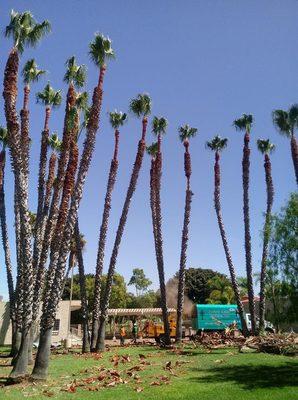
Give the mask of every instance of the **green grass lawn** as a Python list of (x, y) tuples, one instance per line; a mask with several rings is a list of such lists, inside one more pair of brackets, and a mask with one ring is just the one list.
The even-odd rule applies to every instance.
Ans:
[[(209, 400), (259, 400), (298, 400), (297, 384), (298, 376), (298, 366), (297, 359), (289, 357), (257, 353), (249, 354), (240, 354), (236, 349), (216, 350), (209, 352), (203, 349), (185, 347), (183, 351), (167, 351), (148, 346), (141, 347), (115, 348), (103, 354), (102, 358), (77, 354), (65, 355), (52, 355), (48, 381), (36, 384), (26, 382), (12, 386), (4, 386), (0, 388), (0, 398), (4, 400), (29, 398), (44, 399), (48, 398), (81, 400), (82, 399), (132, 399), (161, 400), (166, 399)], [(10, 371), (9, 359), (0, 358), (0, 384), (4, 384), (6, 378)], [(166, 367), (170, 360), (172, 365)], [(140, 358), (139, 353), (145, 356)]]

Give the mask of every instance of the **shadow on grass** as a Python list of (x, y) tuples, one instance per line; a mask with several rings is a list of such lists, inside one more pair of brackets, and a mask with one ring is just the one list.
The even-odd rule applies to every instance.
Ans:
[(278, 366), (261, 365), (253, 366), (255, 365), (237, 366), (225, 366), (212, 368), (208, 371), (199, 369), (195, 371), (203, 371), (209, 375), (205, 376), (193, 378), (191, 380), (201, 383), (228, 382), (228, 381), (239, 385), (243, 388), (249, 390), (260, 388), (270, 388), (294, 387), (298, 386), (298, 382), (297, 378), (298, 374), (298, 364), (288, 363)]

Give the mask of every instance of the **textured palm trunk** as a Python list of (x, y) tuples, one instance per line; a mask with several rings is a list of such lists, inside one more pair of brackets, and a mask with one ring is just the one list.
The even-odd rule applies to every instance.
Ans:
[(108, 270), (105, 292), (103, 297), (101, 300), (101, 307), (100, 323), (96, 346), (96, 351), (100, 350), (103, 351), (105, 347), (105, 326), (113, 281), (119, 249), (127, 219), (128, 214), (131, 201), (136, 188), (139, 174), (142, 164), (144, 153), (146, 147), (145, 138), (147, 126), (147, 118), (143, 118), (142, 124), (143, 126), (142, 133), (142, 137), (138, 145), (138, 149), (132, 172), (131, 177), (122, 211), (116, 235)]
[[(63, 187), (67, 164), (69, 155), (69, 151), (71, 139), (71, 131), (69, 124), (70, 110), (74, 107), (76, 98), (75, 91), (73, 85), (70, 84), (67, 95), (62, 142), (62, 150), (58, 162), (58, 167), (56, 183), (54, 187), (51, 204), (48, 217), (45, 226), (43, 230), (41, 251), (36, 272), (34, 292), (33, 320), (37, 319), (40, 304), (42, 291), (45, 285), (45, 265), (47, 261), (51, 242), (59, 213), (59, 203), (61, 191)], [(53, 268), (48, 270), (47, 277), (47, 286), (44, 293), (48, 294), (50, 289), (51, 283), (54, 275)]]
[(265, 178), (266, 182), (267, 200), (267, 204), (264, 227), (263, 246), (261, 266), (260, 287), (259, 317), (259, 330), (260, 332), (264, 331), (265, 319), (265, 290), (266, 274), (268, 254), (268, 250), (270, 237), (271, 219), (271, 214), (273, 203), (274, 194), (274, 190), (271, 171), (271, 164), (269, 156), (265, 153), (264, 160)]
[(91, 350), (95, 352), (96, 346), (99, 326), (100, 306), (101, 286), (101, 282), (104, 260), (105, 249), (107, 232), (108, 228), (108, 224), (110, 213), (111, 208), (112, 194), (116, 179), (117, 175), (118, 165), (118, 159), (119, 133), (117, 129), (115, 132), (115, 143), (114, 154), (113, 158), (111, 162), (108, 180), (101, 225), (99, 239), (98, 243), (98, 247), (95, 278), (94, 299), (92, 314), (92, 323), (91, 346)]
[(6, 269), (7, 280), (8, 286), (9, 299), (10, 315), (10, 319), (13, 327), (16, 327), (15, 294), (14, 285), (12, 271), (11, 256), (8, 236), (7, 225), (6, 213), (5, 196), (5, 186), (4, 188), (5, 180), (5, 161), (6, 155), (4, 149), (0, 154), (0, 217), (1, 227), (2, 241), (4, 253)]
[(292, 158), (295, 172), (296, 182), (298, 186), (298, 147), (296, 138), (294, 134), (292, 134), (290, 144), (291, 142), (291, 150)]
[(51, 288), (50, 294), (45, 301), (41, 318), (40, 331), (40, 341), (34, 367), (32, 374), (32, 379), (46, 379), (49, 361), (51, 338), (51, 334), (54, 323), (58, 305), (62, 294), (66, 263), (75, 226), (78, 216), (78, 210), (83, 193), (83, 189), (95, 147), (96, 133), (98, 129), (99, 117), (101, 109), (103, 89), (103, 77), (106, 69), (104, 65), (100, 70), (98, 86), (94, 89), (91, 112), (87, 127), (87, 132), (75, 187), (73, 193), (69, 212), (63, 238), (60, 249), (58, 263), (59, 268), (57, 268), (55, 274)]
[(42, 231), (44, 228), (45, 221), (46, 219), (48, 214), (51, 197), (52, 191), (54, 185), (55, 179), (55, 171), (57, 159), (57, 156), (53, 151), (50, 157), (49, 164), (48, 175), (46, 183), (46, 188), (44, 201), (42, 213), (43, 215), (43, 219), (42, 224), (43, 226)]
[(26, 374), (28, 359), (28, 335), (32, 320), (33, 284), (32, 258), (31, 249), (31, 228), (28, 210), (28, 188), (26, 174), (23, 168), (21, 142), (18, 119), (16, 108), (17, 90), (17, 83), (19, 59), (16, 49), (13, 49), (10, 53), (6, 66), (4, 76), (4, 89), (3, 94), (5, 106), (5, 114), (8, 132), (8, 139), (14, 174), (15, 176), (19, 210), (20, 216), (20, 234), (21, 256), (21, 267), (19, 271), (22, 276), (23, 282), (26, 282), (26, 293), (22, 297), (22, 339), (19, 353), (12, 371), (10, 375), (11, 379), (16, 379)]
[(83, 257), (82, 253), (81, 240), (78, 220), (75, 226), (75, 234), (76, 252), (78, 264), (79, 274), (79, 280), (81, 300), (81, 308), (83, 323), (82, 322), (83, 328), (82, 351), (84, 353), (90, 352), (90, 336), (89, 331), (88, 308), (86, 286), (85, 274)]
[(215, 155), (214, 176), (215, 187), (214, 190), (214, 204), (218, 222), (220, 232), (223, 245), (228, 266), (233, 290), (235, 298), (242, 327), (242, 331), (245, 336), (247, 336), (248, 332), (243, 305), (241, 301), (241, 297), (239, 287), (237, 281), (234, 264), (233, 263), (232, 258), (227, 239), (224, 225), (222, 217), (220, 194), (221, 177), (219, 160), (220, 162), (220, 155), (217, 151)]
[(182, 327), (183, 307), (184, 303), (185, 281), (185, 273), (187, 257), (187, 251), (189, 235), (189, 229), (192, 197), (194, 195), (190, 189), (191, 164), (191, 160), (189, 150), (189, 142), (185, 140), (184, 166), (185, 174), (187, 182), (185, 199), (184, 218), (182, 233), (181, 245), (180, 262), (179, 274), (178, 287), (177, 310), (176, 337), (176, 342), (179, 343), (182, 341)]
[(243, 156), (242, 165), (243, 192), (243, 212), (244, 218), (245, 240), (245, 250), (246, 268), (248, 291), (249, 309), (251, 316), (251, 330), (253, 335), (257, 334), (256, 333), (255, 305), (254, 300), (253, 276), (252, 265), (251, 242), (250, 224), (249, 201), (249, 186), (250, 164), (250, 150), (249, 145), (250, 137), (249, 132), (246, 132), (244, 138)]
[(28, 183), (29, 171), (29, 149), (30, 145), (29, 130), (29, 99), (30, 89), (29, 85), (25, 85), (24, 90), (24, 97), (23, 108), (20, 113), (21, 119), (21, 147), (23, 162), (23, 167), (25, 175), (27, 180), (27, 185)]
[(164, 328), (164, 343), (169, 346), (171, 342), (170, 334), (170, 330), (168, 316), (167, 301), (165, 280), (164, 267), (163, 247), (162, 226), (161, 198), (160, 194), (161, 188), (162, 163), (161, 142), (161, 137), (159, 134), (158, 139), (158, 150), (155, 163), (155, 177), (154, 181), (155, 185), (155, 204), (156, 226), (157, 257), (157, 263), (159, 279), (162, 312)]

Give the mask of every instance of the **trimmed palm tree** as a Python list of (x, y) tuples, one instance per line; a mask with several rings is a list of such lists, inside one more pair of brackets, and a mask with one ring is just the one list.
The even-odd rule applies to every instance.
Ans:
[(91, 350), (94, 351), (96, 347), (99, 325), (100, 304), (101, 286), (101, 282), (103, 267), (107, 232), (110, 213), (111, 208), (112, 194), (117, 175), (118, 167), (119, 134), (120, 135), (119, 129), (127, 120), (127, 115), (124, 113), (116, 111), (109, 113), (109, 120), (114, 132), (115, 140), (113, 157), (111, 161), (104, 204), (104, 206), (101, 224), (99, 236), (95, 275), (95, 283), (93, 300), (92, 321)]
[(18, 211), (20, 218), (20, 250), (21, 258), (18, 262), (18, 271), (21, 291), (25, 289), (21, 282), (26, 282), (26, 295), (22, 295), (22, 339), (19, 352), (13, 369), (10, 375), (10, 379), (15, 379), (25, 374), (27, 369), (28, 359), (28, 355), (29, 333), (32, 321), (33, 279), (31, 243), (31, 230), (28, 209), (28, 188), (26, 175), (23, 169), (22, 156), (21, 138), (16, 107), (17, 90), (17, 81), (19, 65), (19, 54), (21, 54), (26, 46), (34, 46), (50, 29), (50, 25), (48, 21), (37, 23), (30, 12), (19, 13), (12, 11), (9, 24), (5, 30), (5, 36), (13, 38), (13, 47), (9, 54), (5, 69), (4, 78), (4, 89), (3, 94), (5, 106), (5, 114), (8, 132), (8, 142), (15, 178), (16, 196), (18, 204)]
[(274, 190), (271, 170), (271, 166), (270, 155), (275, 149), (275, 145), (270, 142), (269, 139), (265, 140), (258, 139), (257, 144), (258, 149), (264, 156), (264, 163), (265, 175), (267, 198), (267, 206), (266, 210), (264, 227), (263, 232), (263, 245), (261, 266), (260, 285), (260, 291), (259, 314), (259, 330), (260, 332), (264, 331), (265, 319), (265, 293), (266, 273), (266, 269), (268, 260), (268, 250), (270, 237), (271, 217), (272, 205), (273, 207)]
[(296, 182), (298, 185), (298, 147), (297, 140), (295, 134), (295, 130), (298, 126), (298, 104), (295, 104), (290, 107), (288, 111), (280, 110), (274, 110), (272, 114), (273, 122), (280, 134), (290, 138), (291, 151), (292, 159), (294, 167)]
[(82, 196), (84, 184), (86, 179), (93, 154), (95, 144), (96, 134), (98, 129), (103, 93), (103, 81), (106, 68), (106, 62), (115, 56), (111, 44), (111, 40), (100, 34), (96, 34), (94, 39), (90, 45), (90, 55), (95, 64), (100, 69), (98, 83), (94, 90), (93, 94), (91, 110), (86, 129), (86, 136), (74, 190), (72, 194), (71, 202), (66, 225), (64, 231), (64, 235), (62, 240), (57, 264), (59, 268), (55, 270), (55, 275), (47, 297), (43, 304), (40, 328), (40, 340), (38, 350), (32, 375), (33, 379), (46, 379), (49, 361), (52, 330), (59, 301), (61, 297), (65, 272), (66, 263), (72, 237), (77, 219), (78, 210)]
[(158, 254), (157, 240), (156, 223), (156, 217), (155, 196), (155, 179), (156, 175), (155, 170), (155, 165), (158, 148), (158, 144), (159, 143), (155, 142), (145, 148), (148, 154), (151, 158), (150, 179), (150, 204), (152, 219), (152, 224), (154, 241), (156, 254)]
[(244, 114), (238, 119), (234, 120), (233, 124), (236, 130), (243, 131), (245, 132), (244, 136), (244, 140), (242, 164), (242, 173), (243, 195), (243, 212), (244, 220), (245, 242), (245, 249), (246, 269), (248, 288), (249, 309), (251, 316), (251, 329), (253, 336), (256, 332), (256, 324), (255, 309), (254, 296), (253, 279), (252, 264), (251, 241), (250, 222), (249, 199), (250, 164), (250, 149), (249, 145), (251, 128), (253, 123), (253, 116), (250, 114)]
[(148, 94), (140, 94), (134, 99), (130, 101), (130, 111), (139, 118), (142, 118), (142, 135), (138, 144), (138, 148), (135, 161), (133, 167), (131, 176), (118, 226), (109, 265), (105, 290), (104, 295), (101, 300), (101, 307), (100, 324), (96, 346), (96, 350), (104, 350), (105, 330), (105, 325), (111, 292), (113, 279), (116, 266), (119, 249), (121, 242), (132, 198), (136, 188), (139, 174), (141, 167), (146, 146), (145, 139), (148, 121), (148, 117), (151, 111), (151, 100)]
[[(215, 152), (214, 177), (214, 205), (217, 217), (218, 224), (225, 254), (229, 270), (231, 281), (232, 286), (242, 326), (242, 330), (245, 336), (248, 334), (247, 326), (246, 321), (244, 309), (241, 300), (241, 295), (237, 278), (227, 238), (224, 224), (222, 216), (221, 201), (221, 183), (220, 160), (220, 155), (222, 151), (226, 148), (228, 142), (228, 138), (222, 138), (217, 135), (210, 141), (206, 143), (207, 148)], [(247, 287), (247, 281), (245, 281), (246, 285)]]
[(193, 193), (190, 188), (191, 166), (191, 159), (189, 151), (189, 140), (197, 134), (197, 129), (190, 126), (186, 124), (186, 125), (179, 127), (179, 137), (184, 146), (184, 170), (186, 179), (186, 183), (185, 202), (183, 226), (182, 232), (181, 245), (180, 261), (178, 286), (177, 309), (176, 338), (176, 342), (179, 343), (182, 341), (182, 323), (184, 299), (185, 283), (185, 273), (187, 257), (187, 251), (189, 235), (189, 227), (190, 221), (191, 205)]
[(46, 73), (44, 72), (46, 71), (38, 69), (37, 65), (34, 59), (29, 59), (26, 63), (22, 71), (23, 80), (24, 86), (24, 95), (23, 108), (20, 113), (21, 117), (21, 145), (23, 156), (24, 169), (28, 180), (29, 168), (29, 148), (30, 144), (29, 131), (29, 105), (30, 83), (37, 82), (42, 75)]
[(163, 340), (166, 345), (169, 345), (171, 341), (170, 336), (170, 331), (168, 317), (167, 304), (165, 280), (164, 269), (163, 244), (162, 229), (162, 222), (161, 199), (160, 195), (161, 189), (162, 163), (162, 153), (161, 151), (162, 137), (166, 132), (168, 121), (163, 117), (159, 118), (155, 116), (152, 122), (152, 131), (155, 136), (157, 136), (157, 151), (155, 163), (153, 184), (154, 182), (155, 204), (155, 214), (156, 236), (156, 256), (159, 279), (161, 299), (161, 304), (164, 327), (164, 331)]

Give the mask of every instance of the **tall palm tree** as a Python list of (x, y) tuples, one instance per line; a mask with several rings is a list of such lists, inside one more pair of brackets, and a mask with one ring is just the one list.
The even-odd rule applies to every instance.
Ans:
[(261, 333), (264, 329), (265, 321), (265, 294), (266, 272), (268, 253), (268, 249), (270, 237), (271, 216), (272, 206), (273, 206), (274, 190), (271, 169), (270, 153), (274, 152), (275, 145), (270, 142), (269, 139), (265, 140), (258, 139), (257, 143), (258, 149), (264, 156), (264, 164), (266, 185), (267, 199), (267, 204), (264, 227), (263, 232), (263, 246), (261, 266), (260, 285), (260, 291), (259, 314), (259, 330)]
[(295, 134), (295, 130), (298, 126), (298, 104), (295, 104), (290, 107), (288, 111), (280, 110), (274, 110), (272, 114), (273, 122), (280, 134), (290, 138), (291, 152), (294, 168), (296, 178), (296, 182), (298, 185), (298, 147), (297, 140)]
[(100, 34), (96, 34), (94, 39), (90, 45), (90, 55), (95, 64), (100, 69), (98, 83), (94, 90), (93, 94), (91, 110), (86, 129), (86, 137), (78, 171), (75, 187), (72, 195), (70, 207), (59, 254), (59, 258), (57, 263), (59, 267), (55, 272), (54, 280), (51, 286), (49, 295), (44, 301), (41, 319), (40, 341), (32, 375), (33, 379), (44, 379), (47, 375), (48, 366), (51, 341), (51, 335), (57, 309), (63, 287), (66, 262), (72, 237), (77, 219), (78, 210), (82, 196), (84, 185), (93, 154), (95, 144), (96, 134), (98, 129), (103, 93), (103, 81), (106, 68), (106, 62), (115, 56), (111, 44), (111, 40)]
[(26, 63), (22, 71), (22, 74), (24, 86), (24, 96), (23, 107), (20, 114), (21, 116), (21, 145), (23, 156), (24, 169), (28, 180), (29, 168), (29, 148), (30, 144), (29, 131), (29, 105), (30, 83), (37, 82), (42, 75), (45, 74), (45, 70), (38, 69), (37, 65), (34, 59), (29, 59)]
[[(17, 319), (16, 310), (16, 296), (14, 286), (14, 282), (12, 272), (12, 268), (11, 255), (8, 236), (7, 222), (6, 215), (5, 192), (5, 167), (6, 157), (7, 135), (7, 129), (1, 126), (0, 127), (0, 141), (2, 146), (2, 150), (0, 154), (0, 217), (1, 227), (2, 241), (5, 259), (6, 270), (8, 289), (9, 296), (10, 316), (12, 327), (13, 344), (15, 344), (15, 336), (17, 333), (17, 328), (21, 328), (20, 323)], [(13, 345), (11, 356), (13, 357), (15, 356), (14, 347)]]
[(162, 154), (161, 149), (162, 137), (166, 132), (168, 121), (163, 117), (159, 118), (155, 116), (152, 122), (152, 131), (155, 136), (157, 136), (157, 151), (155, 163), (153, 184), (154, 182), (155, 202), (155, 214), (156, 236), (156, 256), (160, 287), (162, 315), (163, 313), (164, 333), (163, 340), (166, 345), (169, 345), (171, 341), (170, 336), (170, 331), (168, 318), (167, 305), (166, 291), (164, 269), (163, 244), (162, 229), (162, 223), (161, 200), (160, 196), (161, 186), (162, 164)]
[(193, 193), (190, 188), (191, 166), (191, 159), (189, 151), (189, 139), (193, 137), (197, 134), (197, 129), (190, 126), (186, 124), (187, 125), (179, 127), (179, 135), (180, 139), (183, 144), (185, 149), (184, 156), (184, 170), (186, 178), (186, 187), (185, 200), (184, 217), (182, 233), (180, 258), (179, 277), (178, 286), (177, 309), (176, 339), (177, 343), (181, 342), (182, 338), (182, 323), (184, 299), (185, 283), (185, 272), (187, 257), (187, 252), (189, 233), (189, 225), (190, 221), (191, 205)]
[(245, 233), (245, 250), (246, 268), (248, 287), (249, 309), (251, 316), (251, 323), (252, 329), (251, 329), (253, 336), (256, 332), (256, 323), (255, 310), (254, 295), (253, 280), (252, 263), (251, 242), (250, 223), (249, 200), (249, 191), (250, 169), (250, 146), (249, 148), (251, 127), (253, 123), (253, 116), (250, 114), (244, 114), (238, 119), (234, 120), (233, 124), (236, 130), (245, 131), (244, 138), (242, 165), (243, 200), (244, 229)]
[(220, 160), (220, 155), (222, 151), (226, 148), (228, 142), (228, 138), (222, 138), (217, 135), (210, 141), (206, 143), (207, 148), (215, 152), (214, 177), (214, 205), (217, 217), (218, 224), (225, 253), (226, 258), (229, 270), (231, 281), (232, 286), (242, 326), (242, 330), (245, 336), (248, 334), (247, 326), (246, 322), (244, 309), (241, 300), (241, 293), (240, 293), (238, 281), (236, 276), (235, 269), (227, 239), (226, 233), (222, 216), (220, 192), (221, 190), (221, 183)]
[(158, 254), (157, 238), (156, 215), (156, 203), (155, 198), (156, 200), (155, 191), (155, 179), (156, 175), (155, 168), (156, 159), (158, 148), (158, 144), (159, 143), (155, 142), (145, 148), (148, 154), (151, 158), (150, 179), (150, 204), (152, 219), (153, 234), (156, 254)]
[(133, 167), (132, 172), (123, 207), (117, 230), (111, 257), (110, 260), (105, 290), (104, 295), (101, 300), (101, 307), (100, 324), (96, 346), (96, 350), (104, 350), (105, 330), (105, 323), (107, 316), (107, 311), (109, 304), (112, 286), (113, 278), (116, 266), (119, 249), (127, 219), (128, 214), (131, 201), (136, 188), (139, 174), (141, 167), (146, 146), (145, 139), (148, 121), (148, 117), (151, 111), (151, 100), (148, 94), (140, 94), (134, 99), (130, 101), (130, 111), (138, 117), (142, 117), (142, 135), (138, 144), (138, 148), (135, 161)]
[(104, 204), (102, 219), (99, 236), (96, 266), (95, 273), (95, 282), (93, 302), (92, 319), (91, 351), (94, 351), (96, 347), (99, 325), (100, 304), (101, 286), (101, 280), (103, 268), (105, 248), (109, 217), (111, 208), (112, 194), (117, 175), (118, 167), (119, 134), (120, 135), (119, 129), (127, 120), (127, 115), (124, 113), (116, 111), (109, 113), (109, 120), (114, 132), (115, 140), (113, 157), (111, 161)]
[[(19, 13), (12, 11), (9, 24), (5, 30), (5, 36), (13, 38), (13, 46), (9, 54), (5, 69), (4, 78), (4, 89), (3, 94), (5, 106), (5, 114), (8, 132), (8, 141), (15, 179), (16, 192), (16, 196), (18, 203), (18, 212), (20, 216), (20, 236), (21, 260), (18, 260), (18, 272), (20, 276), (20, 282), (26, 282), (26, 295), (22, 296), (23, 307), (22, 308), (22, 339), (19, 352), (13, 369), (10, 375), (10, 379), (16, 379), (26, 373), (27, 368), (28, 356), (29, 333), (32, 321), (33, 279), (31, 241), (31, 230), (28, 209), (28, 188), (26, 176), (23, 169), (21, 139), (16, 107), (17, 91), (17, 81), (19, 65), (19, 54), (21, 54), (26, 46), (34, 46), (50, 29), (50, 25), (48, 21), (43, 21), (41, 24), (37, 23), (30, 12)], [(24, 286), (19, 289), (25, 290)]]

